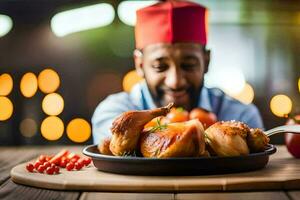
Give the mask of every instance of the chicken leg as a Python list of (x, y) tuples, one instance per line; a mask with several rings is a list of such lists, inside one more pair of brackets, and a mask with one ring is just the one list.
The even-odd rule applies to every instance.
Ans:
[(156, 117), (166, 115), (170, 110), (174, 103), (167, 104), (167, 106), (150, 110), (134, 111), (129, 111), (122, 114), (116, 118), (112, 125), (111, 132), (112, 130), (112, 136), (109, 148), (113, 155), (120, 156), (132, 153), (137, 147), (140, 135), (145, 125), (151, 120)]

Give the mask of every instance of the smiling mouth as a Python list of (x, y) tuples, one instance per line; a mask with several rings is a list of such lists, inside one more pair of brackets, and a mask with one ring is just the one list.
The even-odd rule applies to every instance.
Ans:
[(179, 98), (184, 96), (187, 95), (187, 91), (185, 90), (182, 90), (178, 91), (166, 91), (165, 94), (171, 97), (175, 98)]

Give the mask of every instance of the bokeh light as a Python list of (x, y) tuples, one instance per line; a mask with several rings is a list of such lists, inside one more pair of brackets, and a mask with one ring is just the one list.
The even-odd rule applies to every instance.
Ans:
[(55, 15), (51, 20), (51, 28), (54, 34), (59, 37), (62, 37), (72, 33), (101, 27), (109, 25), (113, 22), (115, 16), (115, 12), (113, 6), (107, 3), (102, 3), (74, 9), (61, 12)]
[(238, 100), (246, 104), (248, 104), (252, 103), (252, 102), (254, 98), (254, 91), (252, 87), (249, 83), (246, 83), (244, 87), (241, 92), (238, 93), (231, 96)]
[(21, 134), (25, 137), (30, 138), (34, 136), (37, 132), (37, 124), (34, 120), (30, 118), (27, 118), (21, 121), (19, 129), (20, 129)]
[(13, 22), (11, 18), (12, 17), (8, 17), (10, 16), (0, 14), (0, 37), (3, 37), (4, 36), (10, 32), (13, 26)]
[(13, 88), (13, 80), (11, 76), (9, 74), (5, 73), (1, 75), (0, 76), (0, 96), (5, 96), (9, 95)]
[(205, 85), (208, 87), (216, 87), (220, 88), (225, 92), (228, 94), (236, 95), (242, 91), (244, 87), (246, 82), (244, 73), (243, 72), (240, 68), (236, 68), (232, 67), (233, 68), (223, 68), (215, 69), (217, 68), (210, 69), (210, 70), (205, 76)]
[(117, 11), (119, 19), (125, 24), (127, 25), (134, 26), (136, 23), (136, 12), (137, 10), (147, 6), (149, 6), (158, 2), (158, 1), (149, 0), (145, 1), (134, 1), (130, 0), (132, 1), (122, 1), (119, 5)]
[(63, 121), (59, 118), (55, 116), (50, 116), (43, 120), (42, 124), (41, 125), (41, 133), (44, 138), (51, 141), (57, 140), (62, 137), (64, 130), (64, 125)]
[(270, 106), (271, 110), (273, 114), (279, 117), (283, 117), (291, 112), (292, 108), (292, 103), (291, 99), (287, 96), (282, 94), (280, 94), (275, 96), (271, 99)]
[(58, 115), (63, 111), (64, 107), (64, 101), (60, 94), (54, 93), (52, 93), (45, 96), (42, 102), (42, 108), (45, 113), (52, 116)]
[(8, 119), (12, 116), (13, 110), (13, 105), (11, 101), (6, 97), (0, 97), (0, 121), (4, 121)]
[(143, 80), (143, 78), (138, 75), (136, 71), (137, 70), (133, 70), (129, 72), (124, 76), (123, 81), (123, 90), (127, 92), (131, 92), (130, 91), (134, 85)]
[(45, 69), (39, 74), (38, 79), (39, 87), (42, 92), (47, 93), (45, 94), (51, 93), (56, 91), (60, 84), (60, 80), (59, 76), (56, 71), (55, 71), (51, 69)]
[(67, 135), (71, 141), (72, 140), (74, 142), (81, 143), (86, 141), (90, 138), (91, 134), (91, 127), (89, 123), (85, 120), (81, 118), (77, 118), (72, 120), (71, 120), (67, 126), (66, 133), (67, 131)]
[(24, 74), (22, 78), (21, 77), (20, 88), (21, 92), (25, 97), (29, 98), (35, 95), (36, 92), (38, 87), (37, 82), (37, 78), (35, 74), (30, 72), (29, 72), (25, 74)]

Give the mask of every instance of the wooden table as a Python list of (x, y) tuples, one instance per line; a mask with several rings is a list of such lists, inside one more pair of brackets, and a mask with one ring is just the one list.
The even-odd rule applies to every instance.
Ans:
[[(76, 147), (72, 146), (68, 147), (56, 146), (49, 147), (41, 146), (36, 146), (34, 147), (0, 147), (0, 199), (75, 199), (84, 200), (91, 199), (112, 200), (116, 199), (125, 200), (134, 199), (165, 200), (178, 199), (176, 200), (217, 199), (246, 199), (253, 200), (267, 199), (274, 200), (281, 199), (285, 200), (290, 199), (296, 199), (300, 200), (300, 190), (281, 190), (259, 191), (249, 191), (211, 192), (179, 193), (126, 193), (96, 192), (74, 191), (62, 191), (42, 189), (16, 184), (10, 178), (10, 170), (18, 164), (25, 162), (34, 158), (41, 154), (49, 154), (58, 152), (61, 148), (67, 148), (75, 151), (83, 147)], [(280, 156), (287, 154), (284, 146), (278, 146), (278, 152), (274, 155), (276, 162), (280, 162)]]

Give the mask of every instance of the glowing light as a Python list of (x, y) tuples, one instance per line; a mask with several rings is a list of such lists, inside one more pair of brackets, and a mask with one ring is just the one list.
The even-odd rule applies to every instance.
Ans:
[(34, 136), (36, 134), (37, 130), (37, 124), (34, 120), (30, 118), (28, 118), (24, 119), (20, 124), (20, 127), (19, 127), (21, 134), (25, 137), (30, 138)]
[(124, 76), (123, 81), (123, 87), (124, 91), (129, 92), (130, 92), (130, 91), (134, 85), (143, 80), (143, 78), (138, 75), (136, 71), (137, 70), (133, 70), (129, 72)]
[(4, 121), (8, 119), (12, 116), (13, 110), (13, 105), (11, 101), (6, 97), (0, 97), (0, 121)]
[(44, 138), (51, 141), (57, 140), (62, 137), (64, 130), (64, 125), (61, 119), (55, 116), (50, 116), (43, 120), (42, 124), (41, 125), (41, 133)]
[(298, 81), (298, 87), (300, 93), (300, 77)]
[(54, 93), (52, 93), (45, 96), (42, 102), (42, 108), (45, 113), (52, 116), (58, 115), (63, 111), (64, 105), (64, 101), (60, 94)]
[(38, 88), (37, 79), (36, 75), (30, 72), (23, 75), (23, 77), (21, 79), (20, 88), (21, 92), (25, 97), (29, 98), (35, 95), (36, 92)]
[(209, 72), (205, 77), (205, 85), (209, 87), (217, 87), (223, 90), (227, 93), (233, 95), (235, 95), (241, 92), (245, 86), (246, 80), (245, 82), (245, 77), (242, 71), (238, 68), (221, 68), (221, 69), (209, 71)]
[(280, 94), (281, 95), (277, 95), (272, 98), (270, 103), (270, 107), (273, 114), (279, 117), (282, 117), (290, 113), (292, 109), (292, 102), (290, 98), (288, 96)]
[(62, 12), (55, 15), (51, 20), (51, 28), (55, 35), (59, 37), (62, 37), (72, 33), (102, 27), (110, 24), (114, 21), (115, 13), (113, 7), (109, 4), (105, 3), (101, 3), (95, 5), (74, 9)]
[(232, 95), (232, 97), (233, 97), (238, 100), (246, 104), (248, 104), (252, 103), (252, 102), (254, 98), (254, 91), (252, 87), (249, 83), (246, 83), (244, 87), (241, 92), (240, 92), (237, 94)]
[(59, 76), (56, 71), (55, 71), (51, 69), (46, 69), (41, 72), (40, 73), (38, 77), (38, 85), (41, 91), (45, 93), (50, 93), (55, 92), (58, 88), (60, 84), (60, 80)]
[(0, 15), (0, 37), (2, 37), (9, 33), (13, 26), (13, 22), (11, 18), (9, 16), (5, 15)]
[(71, 121), (70, 122), (67, 126), (66, 133), (67, 131), (67, 136), (70, 137), (68, 138), (74, 142), (75, 142), (79, 143), (87, 141), (90, 138), (91, 134), (91, 127), (89, 123), (85, 120), (80, 118), (76, 118)]
[(12, 91), (13, 87), (13, 80), (11, 76), (9, 74), (5, 73), (1, 75), (0, 76), (0, 96), (7, 96)]
[(150, 1), (122, 1), (119, 5), (117, 11), (119, 19), (124, 23), (128, 25), (133, 26), (136, 24), (136, 12), (137, 10), (147, 6), (149, 6), (158, 2), (159, 1), (152, 1), (148, 0)]

